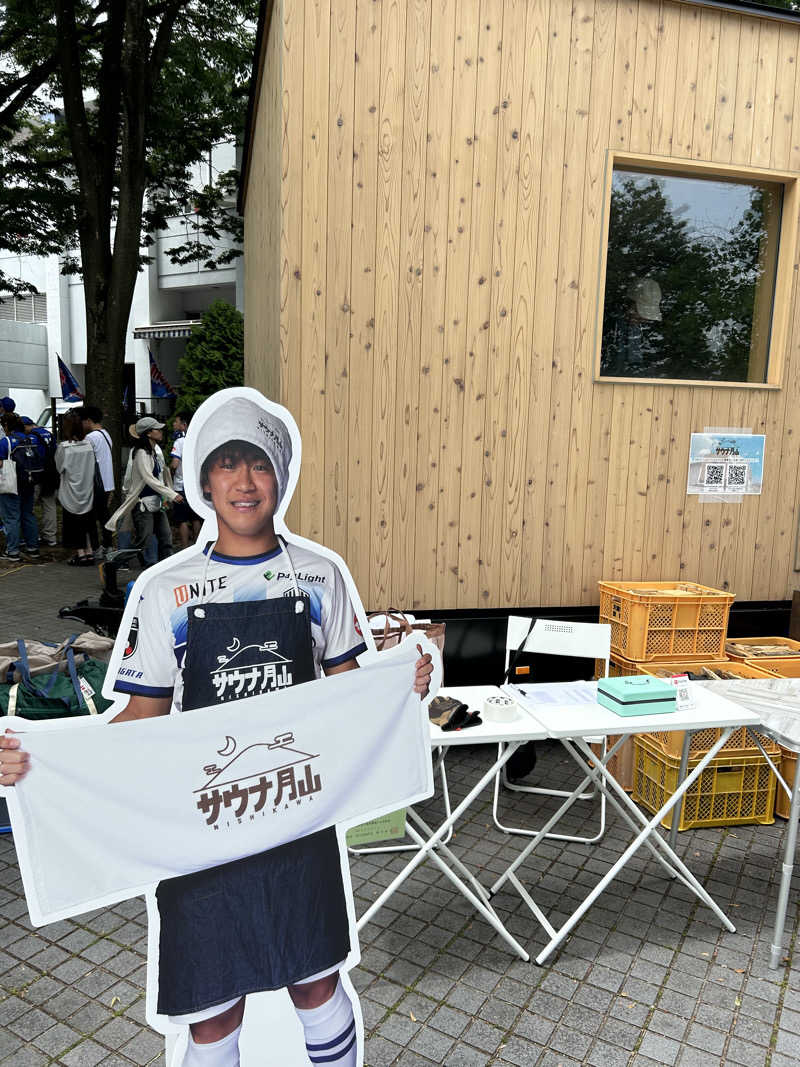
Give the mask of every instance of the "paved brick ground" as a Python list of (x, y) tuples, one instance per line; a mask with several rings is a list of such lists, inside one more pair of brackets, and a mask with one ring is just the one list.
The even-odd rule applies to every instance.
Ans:
[[(635, 856), (622, 877), (597, 902), (556, 959), (543, 969), (517, 960), (431, 865), (422, 866), (363, 933), (363, 962), (355, 973), (368, 1033), (365, 1062), (370, 1067), (388, 1064), (472, 1067), (483, 1065), (627, 1067), (733, 1065), (783, 1067), (800, 1063), (800, 962), (793, 957), (800, 896), (795, 882), (787, 926), (787, 956), (779, 971), (769, 971), (768, 960), (784, 825), (779, 819), (773, 826), (691, 831), (679, 835), (679, 852), (737, 924), (736, 934), (723, 932), (711, 913), (643, 856)], [(0, 903), (5, 921), (0, 931), (0, 1065), (17, 1067), (163, 1064), (161, 1040), (144, 1023), (145, 915), (139, 900), (37, 930), (31, 930), (22, 894), (12, 838), (0, 837)], [(57, 606), (91, 592), (94, 575), (52, 563), (0, 573), (0, 641), (20, 634), (58, 639), (74, 627), (54, 617)], [(524, 880), (539, 902), (563, 918), (629, 840), (613, 818), (601, 847), (546, 845), (523, 868)], [(514, 857), (518, 843), (493, 829), (488, 794), (457, 831), (452, 845), (486, 884)], [(363, 911), (403, 864), (397, 855), (354, 858), (352, 870), (358, 912)], [(513, 893), (500, 892), (495, 902), (509, 928), (535, 955), (545, 938)], [(458, 799), (485, 766), (486, 753), (476, 748), (452, 752), (448, 760), (451, 793)], [(559, 746), (541, 745), (538, 773), (543, 783), (562, 784), (571, 772)], [(522, 821), (535, 814), (533, 803), (516, 804)], [(440, 809), (436, 799), (424, 806), (430, 821)]]

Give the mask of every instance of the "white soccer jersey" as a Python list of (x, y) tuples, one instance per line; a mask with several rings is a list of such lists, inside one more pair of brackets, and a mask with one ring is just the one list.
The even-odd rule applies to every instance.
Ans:
[(184, 487), (183, 476), (183, 450), (185, 437), (181, 436), (174, 441), (172, 447), (170, 455), (170, 459), (179, 459), (178, 465), (173, 473), (173, 486), (176, 491), (183, 492)]
[(155, 697), (172, 697), (177, 710), (182, 709), (182, 668), (186, 647), (189, 607), (207, 603), (226, 603), (250, 601), (294, 595), (292, 573), (285, 553), (289, 552), (300, 592), (309, 599), (315, 675), (319, 678), (323, 671), (360, 655), (366, 648), (342, 575), (332, 560), (300, 546), (282, 546), (256, 557), (229, 557), (213, 551), (209, 561), (205, 552), (197, 552), (190, 561), (176, 560), (175, 565), (154, 576), (145, 586), (132, 625), (124, 655), (114, 687), (117, 692)]

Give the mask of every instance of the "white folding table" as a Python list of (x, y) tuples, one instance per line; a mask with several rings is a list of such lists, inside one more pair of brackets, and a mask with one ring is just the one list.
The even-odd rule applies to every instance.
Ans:
[[(462, 730), (444, 731), (434, 724), (430, 725), (432, 749), (472, 745), (498, 745), (498, 756), (464, 798), (434, 831), (412, 807), (407, 810), (406, 831), (419, 848), (403, 869), (376, 899), (358, 920), (357, 929), (362, 929), (417, 867), (428, 858), (432, 861), (519, 956), (527, 962), (530, 956), (504, 926), (491, 904), (486, 890), (445, 842), (446, 835), (459, 818), (466, 812), (522, 743), (547, 738), (547, 731), (523, 708), (519, 708), (517, 718), (508, 722), (492, 722), (484, 720), (482, 724)], [(439, 694), (454, 696), (481, 713), (486, 696), (502, 693), (496, 686), (462, 686), (451, 689), (441, 689)]]
[[(492, 897), (507, 882), (512, 884), (550, 938), (535, 960), (540, 965), (561, 944), (588, 909), (642, 845), (646, 846), (671, 878), (677, 878), (713, 911), (730, 931), (736, 928), (657, 830), (662, 820), (678, 804), (737, 727), (757, 727), (761, 719), (758, 715), (699, 686), (692, 685), (696, 706), (689, 710), (660, 715), (621, 717), (597, 703), (568, 705), (536, 703), (535, 686), (505, 687), (505, 691), (523, 701), (526, 708), (542, 725), (548, 737), (559, 740), (585, 774), (582, 781), (491, 888)], [(555, 929), (517, 876), (519, 868), (590, 782), (605, 790), (608, 802), (635, 834), (634, 840), (559, 929)], [(720, 737), (654, 816), (647, 818), (607, 770), (607, 763), (630, 734), (655, 731), (697, 730), (719, 727)], [(586, 743), (585, 736), (623, 735), (601, 760)]]

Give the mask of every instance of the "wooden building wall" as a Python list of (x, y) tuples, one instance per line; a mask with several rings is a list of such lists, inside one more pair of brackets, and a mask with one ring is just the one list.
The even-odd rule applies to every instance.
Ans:
[[(800, 392), (797, 370), (798, 316), (794, 283), (782, 389), (595, 383), (593, 363), (606, 157), (608, 149), (783, 170), (800, 168), (799, 26), (664, 0), (274, 0), (246, 194), (246, 379), (286, 402), (300, 423), (305, 455), (292, 527), (343, 554), (369, 607), (447, 608), (596, 604), (598, 579), (690, 579), (733, 590), (741, 600), (786, 598), (794, 586)], [(685, 494), (690, 433), (708, 426), (739, 426), (767, 434), (763, 494), (736, 505), (704, 503)]]

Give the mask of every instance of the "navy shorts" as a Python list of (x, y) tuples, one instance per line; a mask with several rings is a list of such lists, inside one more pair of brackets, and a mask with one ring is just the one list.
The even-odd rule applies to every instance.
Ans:
[(173, 1016), (189, 1014), (252, 992), (279, 989), (334, 966), (350, 953), (350, 935), (338, 840), (334, 829), (327, 829), (259, 854), (203, 871), (160, 882), (156, 893), (161, 923), (159, 957), (158, 1013)]

